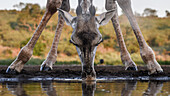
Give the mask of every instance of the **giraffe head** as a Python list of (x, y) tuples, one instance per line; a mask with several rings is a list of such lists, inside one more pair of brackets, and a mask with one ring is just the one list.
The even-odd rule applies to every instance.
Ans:
[(100, 32), (99, 31), (99, 26), (107, 24), (114, 14), (114, 10), (111, 10), (102, 14), (98, 16), (95, 16), (96, 11), (95, 8), (92, 3), (92, 0), (79, 0), (78, 5), (76, 11), (77, 16), (75, 17), (74, 17), (66, 11), (59, 9), (60, 13), (63, 17), (68, 25), (70, 25), (73, 29), (73, 30), (70, 42), (74, 44), (75, 45), (79, 56), (82, 64), (84, 66), (82, 66), (83, 71), (86, 71), (86, 75), (89, 75), (94, 69), (93, 64), (94, 66), (94, 60), (97, 47), (103, 40), (102, 41), (102, 36)]

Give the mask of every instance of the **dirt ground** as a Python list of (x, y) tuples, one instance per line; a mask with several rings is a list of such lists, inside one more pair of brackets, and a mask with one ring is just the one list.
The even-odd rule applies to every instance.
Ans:
[[(43, 77), (47, 77), (64, 78), (81, 78), (81, 66), (79, 65), (62, 65), (54, 66), (52, 71), (46, 72), (39, 72), (40, 66), (36, 65), (28, 65), (30, 66), (25, 66), (21, 73), (13, 74), (8, 74), (5, 72), (7, 68), (7, 66), (0, 66), (0, 78), (26, 78)], [(103, 66), (99, 65), (101, 66), (95, 66), (96, 74), (97, 74), (97, 78), (110, 77), (132, 77), (149, 76), (148, 72), (146, 66), (138, 66), (138, 71), (131, 71), (123, 70), (126, 68), (123, 66), (110, 66), (112, 65)], [(157, 74), (151, 75), (150, 76), (151, 77), (170, 77), (170, 65), (163, 65), (162, 67), (164, 71), (165, 72)]]

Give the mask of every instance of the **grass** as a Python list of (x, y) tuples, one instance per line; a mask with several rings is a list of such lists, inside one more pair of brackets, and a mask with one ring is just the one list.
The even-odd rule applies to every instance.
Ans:
[[(41, 65), (43, 63), (44, 59), (31, 58), (25, 65)], [(76, 61), (57, 61), (56, 60), (55, 65), (62, 65), (65, 64), (63, 65), (77, 64), (82, 64), (80, 62)], [(0, 60), (0, 65), (9, 65), (15, 60), (13, 59), (2, 59), (4, 60)]]
[[(41, 65), (43, 63), (44, 59), (31, 58), (25, 65)], [(82, 64), (78, 61), (56, 61), (54, 65), (71, 65), (75, 64), (79, 65)], [(0, 60), (0, 65), (9, 65), (15, 60), (13, 59), (2, 59), (4, 60)], [(105, 62), (104, 65), (123, 65), (122, 62), (118, 61), (115, 61), (111, 62)], [(158, 61), (160, 65), (170, 65), (170, 61)], [(139, 61), (135, 61), (136, 64), (139, 65), (145, 65), (144, 62)], [(100, 63), (96, 63), (95, 61), (95, 65), (102, 65)]]

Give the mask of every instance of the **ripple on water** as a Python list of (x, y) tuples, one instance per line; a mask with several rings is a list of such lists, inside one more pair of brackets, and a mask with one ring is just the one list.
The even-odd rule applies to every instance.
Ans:
[[(68, 82), (80, 82), (82, 81), (81, 78), (62, 78), (46, 77), (47, 78), (41, 77), (37, 77), (33, 78), (0, 78), (0, 82), (20, 82), (25, 81), (23, 82), (29, 81), (27, 82), (32, 81), (53, 81)], [(111, 77), (113, 78), (105, 77), (101, 77), (96, 79), (97, 82), (109, 82), (121, 80), (122, 81), (134, 80), (143, 81), (155, 80), (158, 81), (170, 81), (170, 77), (154, 77), (144, 76), (142, 77)]]

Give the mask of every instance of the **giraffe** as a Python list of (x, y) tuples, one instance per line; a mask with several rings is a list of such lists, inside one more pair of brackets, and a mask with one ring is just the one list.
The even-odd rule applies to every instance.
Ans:
[(33, 53), (33, 49), (38, 39), (47, 23), (52, 16), (52, 15), (58, 11), (59, 11), (59, 13), (58, 17), (59, 17), (55, 35), (55, 37), (52, 44), (51, 50), (50, 50), (46, 59), (41, 65), (40, 70), (43, 71), (47, 71), (52, 70), (52, 67), (56, 60), (57, 54), (57, 49), (61, 32), (64, 25), (64, 21), (66, 21), (66, 24), (70, 25), (73, 29), (70, 42), (71, 43), (75, 45), (82, 64), (82, 79), (85, 80), (95, 80), (96, 76), (96, 74), (94, 68), (94, 60), (97, 47), (103, 40), (98, 28), (101, 26), (106, 24), (111, 20), (116, 33), (120, 49), (122, 62), (125, 66), (125, 70), (138, 70), (136, 65), (131, 58), (129, 53), (127, 50), (123, 37), (118, 18), (117, 9), (117, 3), (123, 11), (127, 17), (131, 25), (140, 47), (140, 54), (143, 60), (147, 65), (147, 67), (149, 70), (149, 74), (151, 74), (163, 72), (163, 70), (157, 61), (156, 62), (155, 56), (153, 51), (146, 42), (139, 27), (132, 10), (131, 5), (131, 0), (106, 0), (105, 3), (105, 9), (108, 11), (103, 13), (98, 16), (95, 16), (96, 11), (94, 6), (93, 4), (93, 0), (78, 0), (78, 5), (76, 11), (77, 16), (75, 17), (68, 13), (70, 9), (69, 0), (47, 0), (46, 11), (40, 23), (35, 32), (30, 40), (21, 50), (18, 56), (17, 57), (8, 68), (5, 72), (10, 73), (21, 72), (25, 63), (29, 60)]

